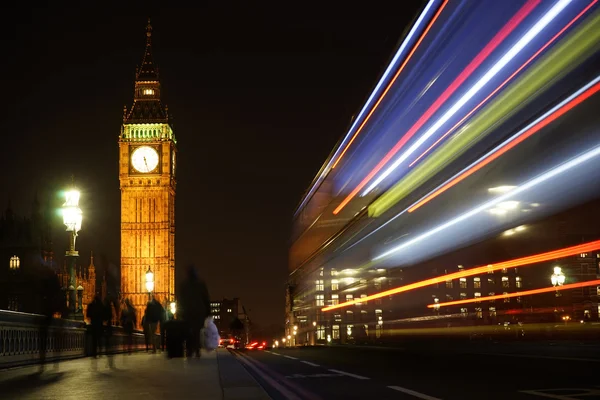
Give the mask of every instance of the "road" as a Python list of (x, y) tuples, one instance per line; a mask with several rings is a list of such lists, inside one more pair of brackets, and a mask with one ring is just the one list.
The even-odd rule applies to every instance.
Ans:
[(235, 353), (239, 359), (274, 399), (427, 399), (530, 399), (600, 399), (600, 381), (598, 377), (600, 365), (599, 347), (565, 346), (546, 347), (533, 345), (487, 345), (475, 347), (471, 350), (433, 347), (429, 350), (333, 347), (278, 348), (264, 351), (243, 351)]

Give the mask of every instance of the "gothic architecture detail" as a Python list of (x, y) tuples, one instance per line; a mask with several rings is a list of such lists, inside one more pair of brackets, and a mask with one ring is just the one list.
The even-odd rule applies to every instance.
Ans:
[(158, 71), (153, 59), (151, 42), (152, 36), (152, 27), (149, 20), (146, 31), (146, 45), (141, 65), (136, 71), (133, 106), (124, 109), (123, 122), (119, 139), (119, 175), (121, 195), (121, 293), (123, 298), (129, 298), (140, 313), (145, 307), (148, 297), (145, 285), (145, 275), (149, 268), (154, 274), (154, 294), (160, 302), (174, 300), (175, 276), (175, 198), (176, 182), (175, 177), (176, 141), (167, 107), (161, 101), (161, 88)]
[[(100, 288), (97, 289), (97, 282), (96, 267), (94, 263), (94, 257), (92, 252), (91, 254), (89, 267), (85, 268), (81, 265), (76, 265), (76, 288), (78, 289), (77, 298), (78, 303), (75, 308), (79, 308), (79, 300), (81, 296), (81, 308), (86, 322), (91, 323), (87, 317), (87, 307), (92, 301), (97, 293), (104, 298), (106, 294), (105, 283), (105, 279), (101, 283)], [(66, 259), (62, 268), (58, 275), (59, 281), (66, 295), (66, 288), (68, 287), (69, 277), (67, 263)], [(68, 298), (66, 298), (67, 306), (68, 304)]]

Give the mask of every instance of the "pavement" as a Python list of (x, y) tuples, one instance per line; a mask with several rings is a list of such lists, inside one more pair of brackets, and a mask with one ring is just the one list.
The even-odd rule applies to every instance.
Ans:
[(235, 354), (275, 400), (282, 399), (423, 399), (428, 400), (451, 399), (545, 399), (583, 400), (600, 399), (600, 365), (599, 346), (589, 346), (570, 350), (564, 347), (547, 347), (533, 343), (515, 347), (505, 343), (500, 348), (493, 345), (477, 347), (468, 352), (451, 348), (443, 349), (435, 347), (428, 351), (407, 348), (389, 349), (338, 347), (277, 348), (264, 351), (241, 351)]
[(54, 364), (47, 364), (42, 372), (38, 366), (28, 366), (2, 370), (0, 374), (0, 398), (5, 399), (41, 400), (58, 399), (64, 400), (99, 399), (105, 400), (116, 399), (143, 399), (147, 400), (170, 399), (183, 399), (266, 400), (271, 399), (257, 382), (227, 350), (221, 349), (211, 352), (203, 352), (202, 357), (189, 359), (183, 358), (167, 359), (164, 354), (135, 353), (131, 355), (120, 354), (109, 357), (103, 356), (97, 359), (86, 358), (64, 361)]

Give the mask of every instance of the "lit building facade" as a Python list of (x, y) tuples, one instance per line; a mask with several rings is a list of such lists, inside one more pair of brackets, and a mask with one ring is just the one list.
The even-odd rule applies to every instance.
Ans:
[[(96, 267), (94, 263), (93, 252), (90, 256), (90, 262), (88, 266), (76, 265), (76, 288), (78, 289), (77, 298), (78, 302), (81, 291), (82, 313), (86, 322), (91, 323), (87, 317), (87, 307), (93, 300), (95, 295), (98, 294), (104, 299), (106, 295), (106, 282), (104, 278), (98, 286), (97, 281)], [(62, 270), (58, 274), (60, 284), (64, 290), (68, 287), (69, 278), (67, 265), (65, 260)], [(68, 297), (66, 300), (68, 306)]]
[[(600, 251), (588, 251), (525, 265), (520, 265), (453, 279), (442, 279), (445, 275), (465, 272), (473, 268), (515, 259), (553, 249), (561, 249), (600, 239), (600, 218), (593, 214), (600, 202), (594, 202), (563, 214), (554, 216), (537, 223), (521, 226), (518, 231), (507, 231), (486, 241), (451, 252), (414, 266), (393, 268), (338, 269), (326, 266), (309, 271), (296, 271), (290, 280), (286, 304), (286, 332), (294, 345), (335, 343), (374, 343), (398, 340), (402, 335), (414, 333), (414, 329), (441, 333), (476, 326), (489, 333), (500, 327), (522, 324), (526, 326), (572, 322), (576, 324), (598, 321), (600, 308), (598, 295), (600, 287), (595, 285), (563, 290), (560, 286), (600, 280)], [(433, 278), (441, 278), (436, 283), (370, 300), (359, 301), (373, 295)], [(520, 296), (520, 293), (538, 289), (549, 289), (544, 293)], [(559, 283), (551, 277), (557, 269), (565, 278)], [(322, 309), (352, 301), (351, 305), (327, 311)], [(465, 300), (466, 304), (444, 306), (444, 303)], [(485, 300), (489, 296), (501, 296), (495, 299)], [(525, 239), (517, 238), (519, 232)]]
[(225, 299), (218, 301), (211, 301), (211, 314), (220, 333), (221, 337), (227, 337), (233, 334), (231, 327), (235, 320), (238, 319), (243, 325), (243, 331), (234, 333), (242, 335), (242, 341), (247, 342), (249, 337), (250, 325), (250, 321), (241, 302), (241, 298)]
[[(425, 328), (437, 330), (459, 327), (552, 321), (593, 321), (598, 319), (600, 224), (597, 177), (595, 138), (590, 138), (597, 126), (594, 112), (599, 100), (586, 91), (596, 82), (597, 70), (589, 67), (596, 64), (591, 52), (581, 52), (576, 63), (558, 67), (588, 23), (583, 15), (592, 9), (581, 9), (582, 20), (572, 20), (572, 32), (540, 32), (540, 43), (554, 44), (552, 49), (531, 44), (526, 64), (508, 62), (511, 50), (492, 66), (481, 59), (498, 40), (480, 21), (490, 15), (474, 8), (465, 11), (465, 23), (445, 31), (437, 17), (445, 5), (429, 3), (406, 29), (386, 68), (372, 87), (306, 191), (294, 213), (289, 251), (285, 327), (287, 344), (384, 341)], [(475, 47), (462, 46), (464, 34), (479, 39)], [(448, 45), (455, 45), (449, 60)], [(507, 267), (492, 267), (506, 261)]]
[(149, 268), (154, 274), (154, 295), (162, 302), (175, 300), (175, 205), (176, 183), (175, 177), (177, 152), (176, 141), (167, 107), (161, 102), (161, 88), (158, 71), (153, 59), (151, 42), (152, 28), (149, 21), (146, 32), (146, 46), (141, 66), (137, 69), (136, 74), (133, 105), (129, 109), (125, 108), (119, 141), (119, 176), (121, 195), (121, 294), (124, 299), (129, 298), (138, 311), (144, 309), (148, 299), (148, 294), (145, 288), (145, 275)]

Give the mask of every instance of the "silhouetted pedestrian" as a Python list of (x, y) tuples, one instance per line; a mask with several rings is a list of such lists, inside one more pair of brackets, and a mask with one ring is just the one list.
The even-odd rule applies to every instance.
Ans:
[(150, 339), (149, 332), (149, 328), (146, 314), (145, 310), (142, 320), (141, 325), (142, 323), (142, 328), (145, 342), (146, 352), (150, 351), (149, 350)]
[(90, 323), (92, 341), (91, 356), (95, 358), (98, 354), (101, 343), (103, 332), (104, 308), (100, 295), (97, 294), (92, 302), (88, 305), (86, 317), (90, 319), (91, 325)]
[(145, 314), (148, 326), (149, 332), (149, 341), (152, 346), (154, 352), (161, 347), (160, 342), (160, 336), (156, 336), (158, 325), (164, 313), (164, 310), (160, 303), (153, 297), (147, 305)]
[(121, 315), (121, 323), (123, 327), (126, 337), (125, 343), (128, 354), (132, 354), (133, 344), (133, 334), (134, 328), (137, 324), (136, 311), (129, 299), (126, 299), (124, 308)]
[[(61, 309), (60, 298), (61, 289), (58, 278), (54, 272), (49, 269), (43, 269), (41, 276), (41, 306), (43, 318), (40, 324), (39, 346), (40, 352), (40, 373), (45, 367), (48, 344), (53, 336), (55, 336), (51, 328), (54, 318), (54, 313)], [(53, 350), (56, 352), (60, 349), (57, 345)], [(55, 367), (58, 367), (58, 357), (55, 362)], [(54, 341), (55, 345), (58, 341)]]
[(207, 287), (204, 281), (198, 277), (198, 274), (193, 266), (189, 266), (187, 270), (187, 279), (182, 286), (178, 298), (178, 317), (185, 321), (187, 330), (186, 349), (187, 356), (190, 357), (194, 354), (200, 358), (200, 334), (206, 318), (210, 315), (210, 299)]
[(104, 302), (103, 307), (103, 313), (104, 331), (103, 329), (104, 337), (104, 345), (105, 353), (108, 358), (108, 363), (109, 367), (113, 367), (112, 350), (111, 346), (112, 344), (112, 336), (113, 332), (112, 321), (113, 315), (112, 308), (112, 304), (109, 298), (107, 297)]

